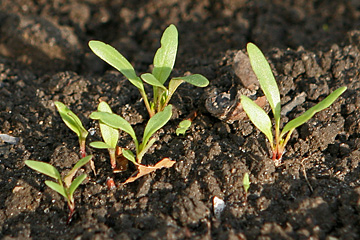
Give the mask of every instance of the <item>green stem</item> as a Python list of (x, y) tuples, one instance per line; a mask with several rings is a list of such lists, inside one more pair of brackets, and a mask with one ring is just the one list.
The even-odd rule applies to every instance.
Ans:
[(146, 94), (144, 90), (141, 90), (139, 89), (141, 95), (144, 101), (146, 107), (150, 116), (150, 119), (154, 114), (155, 116), (155, 112), (152, 110), (150, 105)]

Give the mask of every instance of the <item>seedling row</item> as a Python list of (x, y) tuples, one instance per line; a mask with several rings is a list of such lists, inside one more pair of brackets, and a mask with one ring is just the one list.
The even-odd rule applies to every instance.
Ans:
[[(126, 180), (124, 184), (132, 182), (145, 175), (162, 168), (170, 168), (176, 163), (168, 157), (160, 160), (153, 166), (143, 165), (143, 159), (148, 151), (158, 139), (155, 137), (155, 133), (169, 122), (172, 116), (172, 106), (170, 102), (173, 95), (179, 86), (185, 82), (198, 87), (206, 87), (209, 83), (207, 78), (199, 74), (174, 77), (170, 78), (175, 62), (178, 46), (178, 33), (175, 25), (170, 25), (164, 32), (160, 41), (161, 45), (154, 55), (152, 73), (144, 73), (138, 76), (135, 70), (128, 60), (113, 47), (100, 41), (89, 41), (89, 47), (96, 55), (123, 74), (140, 92), (149, 118), (141, 138), (135, 134), (135, 130), (132, 125), (121, 116), (115, 113), (105, 101), (99, 103), (96, 111), (92, 112), (89, 117), (98, 123), (102, 140), (89, 143), (90, 147), (97, 149), (108, 149), (111, 167), (114, 173), (119, 173), (127, 170), (129, 164), (133, 164), (136, 170), (131, 177)], [(271, 156), (276, 166), (281, 164), (285, 149), (294, 130), (309, 120), (318, 112), (327, 108), (346, 90), (345, 86), (337, 89), (320, 102), (306, 111), (301, 115), (285, 124), (281, 131), (281, 109), (279, 89), (269, 64), (260, 49), (250, 42), (247, 46), (247, 51), (253, 71), (258, 79), (260, 87), (270, 105), (273, 121), (265, 110), (247, 96), (241, 96), (241, 104), (250, 121), (263, 133), (270, 143)], [(86, 154), (86, 140), (88, 136), (88, 132), (76, 114), (60, 101), (54, 103), (64, 123), (79, 137), (79, 152), (81, 159), (75, 164), (67, 175), (63, 179), (57, 169), (48, 163), (31, 160), (24, 161), (27, 166), (54, 179), (55, 181), (45, 181), (46, 185), (64, 197), (68, 204), (69, 210), (68, 222), (70, 221), (75, 209), (75, 200), (73, 195), (76, 190), (86, 178), (86, 174), (78, 175), (78, 169), (89, 163), (96, 176), (93, 155)], [(120, 131), (127, 133), (132, 139), (135, 149), (129, 149), (118, 145)], [(180, 122), (176, 131), (177, 135), (186, 134), (192, 123), (192, 117)], [(250, 186), (249, 174), (244, 175), (243, 187), (246, 195)], [(146, 93), (144, 84), (152, 85), (152, 93)]]

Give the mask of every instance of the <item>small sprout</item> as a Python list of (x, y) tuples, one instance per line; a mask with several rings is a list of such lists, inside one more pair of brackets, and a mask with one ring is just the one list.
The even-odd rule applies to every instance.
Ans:
[(250, 189), (250, 185), (249, 174), (248, 173), (245, 173), (243, 179), (243, 186), (245, 193), (246, 197), (247, 195), (249, 187)]
[(176, 135), (179, 136), (180, 134), (185, 135), (186, 131), (190, 128), (191, 124), (191, 121), (188, 119), (186, 119), (182, 121), (179, 124), (177, 129), (176, 130)]
[[(184, 82), (187, 82), (198, 87), (205, 87), (210, 83), (204, 76), (197, 74), (181, 77), (171, 78), (167, 89), (164, 84), (169, 77), (174, 66), (178, 45), (178, 33), (176, 28), (174, 25), (170, 25), (164, 32), (161, 41), (161, 46), (157, 51), (154, 57), (152, 73), (145, 73), (138, 77), (133, 67), (126, 58), (111, 46), (100, 41), (93, 40), (89, 42), (90, 49), (100, 58), (119, 71), (139, 90), (149, 114), (151, 118), (157, 113), (162, 111), (168, 104), (172, 96), (180, 84)], [(144, 88), (143, 81), (153, 86), (153, 101), (149, 102), (147, 95)]]
[(83, 174), (77, 177), (73, 181), (73, 177), (76, 175), (77, 170), (86, 164), (91, 160), (92, 156), (93, 155), (89, 155), (79, 160), (66, 176), (62, 179), (60, 174), (56, 168), (49, 164), (44, 162), (31, 160), (26, 160), (25, 164), (32, 169), (57, 180), (57, 182), (49, 181), (45, 181), (45, 184), (49, 187), (63, 196), (67, 201), (69, 209), (68, 222), (70, 222), (75, 209), (75, 203), (73, 195), (75, 191), (84, 180), (86, 179), (87, 175)]
[[(97, 141), (95, 142), (91, 142), (90, 145), (91, 147), (101, 149), (108, 149), (109, 154), (110, 156), (110, 160), (112, 168), (115, 169), (116, 165), (116, 150), (117, 144), (119, 137), (119, 133), (118, 129), (113, 128), (105, 124), (101, 121), (99, 121), (99, 125), (102, 136), (104, 142)], [(98, 112), (103, 112), (112, 113), (112, 111), (109, 105), (105, 102), (100, 102), (98, 106)]]
[(308, 110), (300, 116), (292, 120), (285, 125), (280, 133), (280, 116), (281, 110), (279, 89), (269, 64), (260, 49), (253, 44), (249, 42), (247, 49), (252, 67), (259, 81), (260, 86), (266, 97), (272, 110), (275, 121), (275, 142), (274, 142), (272, 130), (272, 122), (266, 112), (249, 98), (245, 96), (241, 96), (241, 103), (247, 115), (254, 125), (262, 132), (263, 132), (268, 139), (270, 143), (272, 151), (272, 158), (275, 162), (276, 166), (280, 164), (284, 151), (285, 147), (288, 142), (293, 131), (298, 127), (311, 119), (314, 114), (325, 109), (331, 105), (347, 88), (343, 87), (338, 88), (323, 100)]
[(86, 156), (85, 145), (86, 139), (88, 135), (88, 131), (84, 128), (79, 118), (67, 107), (62, 103), (57, 101), (56, 100), (55, 104), (61, 117), (64, 122), (72, 131), (76, 133), (79, 139), (80, 151), (81, 156), (82, 158)]
[(91, 113), (90, 118), (96, 120), (98, 120), (104, 123), (113, 128), (121, 130), (129, 134), (133, 139), (135, 144), (136, 150), (136, 159), (133, 153), (129, 150), (123, 150), (123, 154), (126, 158), (132, 162), (141, 164), (142, 158), (149, 148), (153, 145), (156, 140), (155, 138), (151, 138), (153, 134), (165, 125), (170, 119), (172, 115), (172, 106), (168, 105), (163, 111), (159, 112), (152, 117), (148, 122), (145, 128), (142, 140), (142, 143), (139, 143), (134, 130), (130, 124), (125, 119), (118, 115), (113, 113), (103, 112), (95, 112)]

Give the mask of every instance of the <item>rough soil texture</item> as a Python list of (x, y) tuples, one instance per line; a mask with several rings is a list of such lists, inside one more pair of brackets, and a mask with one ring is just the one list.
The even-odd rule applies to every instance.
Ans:
[[(319, 1), (254, 0), (194, 1), (187, 0), (161, 1), (115, 1), (3, 0), (0, 9), (0, 132), (19, 138), (17, 144), (0, 142), (0, 238), (5, 239), (349, 239), (360, 239), (360, 158), (359, 123), (360, 5), (357, 0)], [(54, 101), (62, 101), (80, 117), (87, 129), (97, 130), (86, 142), (100, 140), (98, 124), (87, 117), (96, 109), (99, 99), (106, 100), (114, 111), (130, 121), (140, 136), (149, 117), (138, 92), (126, 79), (91, 53), (87, 45), (88, 40), (97, 39), (112, 44), (131, 61), (138, 73), (149, 71), (162, 32), (171, 22), (179, 29), (179, 50), (173, 76), (179, 76), (187, 72), (204, 74), (211, 82), (204, 90), (183, 83), (171, 101), (175, 109), (173, 119), (156, 135), (159, 139), (144, 158), (144, 164), (154, 164), (165, 156), (177, 161), (173, 168), (159, 170), (128, 185), (120, 184), (135, 170), (133, 166), (126, 172), (113, 175), (107, 152), (87, 147), (87, 153), (95, 154), (96, 177), (88, 167), (81, 170), (90, 176), (76, 192), (76, 212), (71, 223), (66, 224), (68, 210), (64, 199), (44, 184), (48, 178), (24, 166), (24, 160), (33, 159), (51, 163), (61, 171), (69, 169), (80, 158), (77, 137), (65, 126), (55, 108)], [(209, 113), (205, 105), (206, 100), (223, 93), (230, 95), (241, 89), (235, 55), (251, 41), (258, 45), (268, 58), (279, 85), (283, 105), (288, 105), (296, 96), (305, 96), (305, 100), (294, 104), (282, 119), (286, 123), (317, 103), (338, 87), (347, 86), (348, 90), (330, 107), (296, 130), (289, 143), (281, 166), (276, 168), (270, 156), (268, 140), (247, 120), (229, 122)], [(175, 136), (176, 125), (195, 109), (199, 112), (186, 136)], [(213, 196), (224, 199), (226, 206), (220, 217), (214, 215)], [(121, 132), (119, 146), (135, 149), (130, 137)], [(247, 198), (242, 187), (242, 179), (246, 172), (250, 174), (251, 185)], [(113, 177), (117, 186), (113, 191), (107, 190), (106, 181), (107, 177)]]

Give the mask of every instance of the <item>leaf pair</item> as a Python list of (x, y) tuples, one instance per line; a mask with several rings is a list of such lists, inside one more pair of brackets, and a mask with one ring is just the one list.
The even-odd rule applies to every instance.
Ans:
[(266, 97), (273, 112), (275, 123), (275, 141), (274, 143), (272, 128), (272, 123), (270, 118), (265, 111), (246, 96), (241, 96), (241, 103), (245, 111), (249, 118), (258, 129), (265, 134), (269, 141), (273, 152), (273, 159), (277, 164), (281, 161), (285, 146), (289, 140), (292, 133), (295, 129), (309, 120), (318, 112), (323, 110), (331, 105), (347, 88), (345, 87), (341, 87), (336, 90), (319, 103), (314, 106), (298, 117), (292, 120), (285, 125), (280, 133), (280, 115), (281, 111), (280, 94), (275, 78), (267, 61), (261, 50), (252, 43), (248, 43), (247, 49), (251, 65), (259, 81), (260, 86)]
[(63, 196), (67, 201), (70, 212), (69, 213), (69, 221), (73, 214), (75, 207), (75, 203), (73, 195), (75, 191), (79, 186), (86, 178), (86, 174), (83, 174), (77, 177), (73, 180), (73, 178), (78, 170), (80, 168), (86, 164), (92, 159), (92, 155), (88, 155), (78, 161), (66, 176), (62, 179), (60, 174), (56, 168), (51, 165), (47, 163), (38, 161), (30, 160), (25, 160), (25, 164), (32, 169), (50, 177), (56, 180), (58, 182), (49, 181), (45, 181), (45, 184), (49, 187)]
[[(145, 73), (138, 77), (133, 67), (126, 58), (113, 47), (100, 41), (93, 40), (89, 42), (89, 47), (97, 56), (119, 71), (136, 87), (137, 87), (143, 99), (150, 116), (151, 118), (157, 113), (162, 111), (168, 104), (172, 96), (180, 84), (184, 82), (187, 82), (198, 87), (206, 87), (210, 82), (202, 75), (198, 74), (182, 77), (172, 78), (167, 89), (164, 84), (169, 77), (174, 66), (178, 47), (178, 33), (176, 28), (174, 25), (170, 25), (164, 32), (161, 41), (161, 46), (157, 51), (154, 57), (152, 73)], [(149, 102), (144, 88), (143, 81), (153, 86), (153, 101)]]

